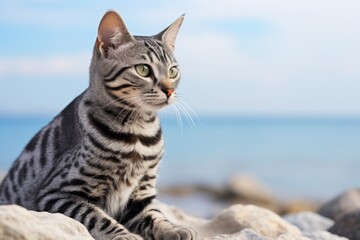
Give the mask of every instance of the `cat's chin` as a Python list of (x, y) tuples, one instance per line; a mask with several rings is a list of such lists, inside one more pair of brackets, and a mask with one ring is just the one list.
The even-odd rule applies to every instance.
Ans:
[(150, 104), (147, 106), (148, 110), (156, 112), (162, 109), (163, 108), (168, 106), (174, 103), (174, 101), (167, 101), (169, 100), (166, 101), (162, 103), (154, 104)]

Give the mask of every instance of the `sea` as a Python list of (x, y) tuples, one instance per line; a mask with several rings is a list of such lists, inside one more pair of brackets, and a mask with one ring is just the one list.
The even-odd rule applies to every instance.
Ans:
[[(161, 115), (165, 146), (165, 152), (159, 173), (159, 187), (178, 185), (206, 184), (220, 187), (225, 185), (232, 176), (241, 174), (250, 175), (256, 178), (277, 196), (282, 199), (299, 199), (324, 200), (332, 198), (346, 189), (360, 187), (360, 119), (344, 118), (318, 118), (246, 117), (200, 116), (192, 122), (188, 122), (184, 118), (181, 125), (176, 119)], [(6, 172), (26, 144), (39, 129), (50, 121), (51, 117), (11, 117), (1, 116), (0, 121), (0, 172)]]

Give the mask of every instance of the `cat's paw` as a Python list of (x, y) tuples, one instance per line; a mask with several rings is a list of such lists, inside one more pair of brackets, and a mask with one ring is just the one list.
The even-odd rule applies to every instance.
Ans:
[(162, 229), (162, 231), (157, 234), (156, 239), (159, 240), (198, 240), (200, 239), (198, 233), (193, 229), (180, 226), (175, 226), (172, 228), (166, 229)]
[(144, 239), (140, 236), (135, 234), (130, 233), (123, 235), (119, 235), (113, 238), (112, 240), (142, 240)]

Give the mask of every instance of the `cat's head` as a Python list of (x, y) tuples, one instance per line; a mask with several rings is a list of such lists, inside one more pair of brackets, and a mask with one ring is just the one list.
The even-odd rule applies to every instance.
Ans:
[(108, 101), (113, 101), (113, 104), (120, 105), (130, 110), (142, 108), (145, 110), (155, 111), (175, 101), (175, 92), (180, 79), (180, 71), (177, 63), (174, 57), (174, 48), (176, 36), (183, 21), (184, 16), (182, 16), (160, 33), (153, 36), (133, 36), (128, 30), (120, 16), (115, 11), (108, 11), (103, 17), (99, 25), (98, 31), (91, 68), (91, 88), (100, 96)]

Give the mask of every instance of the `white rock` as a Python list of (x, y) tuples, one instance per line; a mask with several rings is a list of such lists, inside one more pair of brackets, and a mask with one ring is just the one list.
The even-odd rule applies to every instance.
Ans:
[(313, 232), (309, 232), (302, 234), (312, 240), (348, 240), (348, 238), (338, 236), (330, 233), (326, 231), (317, 231)]
[(276, 214), (266, 209), (261, 208), (253, 205), (235, 205), (225, 210), (219, 215), (212, 220), (208, 225), (208, 235), (216, 235), (222, 233), (233, 233), (245, 228), (249, 228), (253, 230), (262, 236), (273, 238), (280, 236), (281, 234), (288, 233), (292, 234), (296, 236), (301, 235), (300, 230), (296, 227), (290, 224), (286, 221)]
[(17, 205), (5, 205), (0, 207), (0, 239), (3, 240), (80, 240), (94, 240), (84, 226), (75, 220), (72, 219), (61, 214), (52, 214), (45, 212), (41, 212), (29, 211)]
[(255, 232), (254, 230), (246, 228), (237, 233), (233, 234), (224, 234), (213, 237), (209, 237), (204, 239), (205, 240), (309, 240), (311, 239), (305, 237), (299, 236), (295, 236), (289, 233), (283, 234), (275, 238), (270, 238), (262, 236)]
[(304, 236), (298, 236), (288, 233), (284, 234), (283, 234), (276, 238), (273, 239), (276, 240), (312, 240)]
[[(300, 230), (283, 219), (271, 211), (250, 205), (235, 205), (223, 211), (222, 213), (210, 220), (194, 217), (185, 213), (180, 209), (160, 203), (160, 208), (169, 219), (178, 224), (195, 228), (204, 237), (204, 240), (310, 240), (346, 240), (347, 238), (337, 236), (325, 231), (308, 232), (301, 235)], [(54, 214), (43, 212), (39, 212), (29, 211), (21, 207), (14, 205), (0, 206), (0, 240), (90, 240), (94, 240), (83, 225), (76, 221), (61, 214)], [(312, 214), (304, 214), (307, 216)]]
[(162, 203), (161, 208), (162, 212), (172, 221), (180, 225), (192, 227), (198, 231), (201, 236), (206, 237), (212, 237), (223, 234), (233, 234), (247, 228), (252, 229), (260, 236), (271, 238), (275, 238), (288, 233), (294, 236), (301, 236), (300, 230), (286, 221), (276, 214), (266, 209), (265, 209), (251, 205), (235, 205), (225, 210), (217, 216), (210, 220), (205, 220), (191, 216), (176, 208), (170, 207)]
[[(250, 205), (235, 205), (225, 210), (220, 214), (212, 219), (208, 220), (194, 217), (175, 207), (171, 207), (165, 204), (160, 203), (161, 209), (166, 216), (172, 221), (178, 224), (195, 228), (204, 237), (204, 240), (292, 240), (348, 240), (346, 238), (335, 235), (325, 231), (316, 231), (324, 229), (333, 224), (333, 221), (311, 212), (306, 212), (289, 215), (283, 219), (271, 211), (258, 207)], [(305, 233), (301, 233), (299, 229), (285, 220), (286, 219), (293, 222), (303, 229)]]
[(319, 214), (312, 212), (299, 212), (301, 213), (297, 213), (284, 216), (283, 218), (288, 221), (292, 224), (298, 227), (301, 231), (306, 232), (312, 232), (320, 230), (326, 230), (330, 228), (334, 223), (334, 221), (332, 220), (319, 215)]
[(275, 201), (275, 199), (273, 195), (268, 188), (265, 187), (259, 180), (252, 176), (246, 175), (235, 175), (230, 179), (227, 188), (228, 186), (228, 191), (242, 199), (254, 202), (265, 203), (271, 203)]
[(233, 234), (223, 234), (213, 237), (209, 237), (203, 239), (205, 240), (246, 240), (270, 240), (272, 239), (261, 236), (254, 231), (250, 229), (246, 228), (237, 233)]

